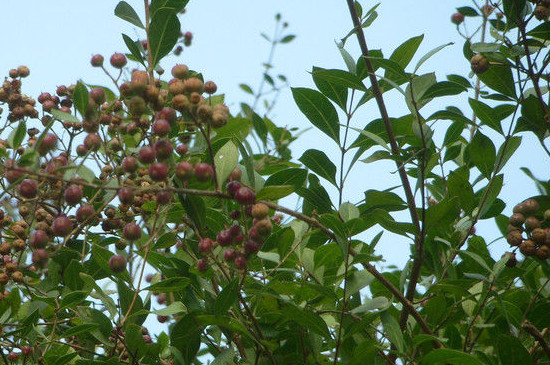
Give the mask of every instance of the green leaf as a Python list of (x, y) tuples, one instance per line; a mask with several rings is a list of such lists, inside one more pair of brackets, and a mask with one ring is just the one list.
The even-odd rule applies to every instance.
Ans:
[(335, 186), (337, 186), (335, 178), (336, 174), (336, 167), (329, 159), (324, 152), (314, 149), (310, 149), (304, 152), (304, 153), (299, 159), (303, 164), (311, 170), (316, 173), (330, 182)]
[(214, 162), (216, 167), (216, 175), (218, 183), (221, 183), (225, 181), (237, 165), (239, 158), (239, 152), (237, 148), (233, 142), (229, 141), (217, 151), (214, 158)]
[(500, 172), (507, 162), (512, 156), (519, 147), (521, 145), (522, 137), (518, 136), (514, 136), (509, 138), (506, 142), (501, 145), (497, 154), (496, 161), (495, 163), (499, 165), (495, 167), (495, 173)]
[(530, 36), (537, 38), (541, 40), (550, 40), (550, 23), (546, 22), (543, 22), (543, 23), (534, 28), (526, 34)]
[(340, 131), (338, 117), (336, 110), (330, 102), (324, 95), (317, 91), (305, 88), (292, 88), (292, 93), (295, 101), (299, 108), (314, 126), (333, 139), (337, 144), (339, 141)]
[(518, 26), (522, 20), (522, 16), (524, 8), (526, 5), (526, 0), (503, 0), (503, 7), (504, 13), (507, 19), (507, 25), (509, 29), (513, 28)]
[(156, 242), (154, 246), (154, 249), (158, 250), (159, 249), (163, 249), (171, 247), (176, 244), (178, 239), (177, 236), (174, 232), (170, 231), (161, 235)]
[(447, 81), (443, 81), (432, 85), (426, 90), (422, 96), (422, 99), (428, 99), (436, 97), (455, 95), (460, 94), (468, 89), (461, 84), (453, 82)]
[(58, 119), (62, 121), (66, 121), (75, 123), (79, 123), (81, 121), (80, 120), (71, 114), (55, 109), (53, 109), (49, 112), (57, 119)]
[(544, 116), (544, 112), (537, 98), (531, 95), (521, 102), (521, 118), (519, 118), (518, 122), (515, 129), (515, 133), (526, 131), (531, 131), (540, 138), (543, 138), (548, 128)]
[(128, 36), (124, 34), (122, 34), (123, 39), (127, 47), (131, 53), (141, 64), (145, 66), (144, 60), (142, 55), (138, 47), (134, 41)]
[(239, 283), (239, 279), (236, 278), (227, 284), (223, 289), (218, 295), (215, 302), (214, 307), (214, 313), (217, 315), (222, 315), (226, 313), (237, 300), (240, 289)]
[(522, 343), (517, 337), (503, 334), (499, 335), (495, 343), (499, 359), (500, 359), (500, 364), (505, 365), (528, 364), (532, 362), (532, 358), (527, 350)]
[(438, 234), (443, 234), (450, 230), (451, 224), (460, 216), (460, 207), (456, 198), (449, 199), (444, 199), (438, 203), (430, 207), (426, 210), (425, 225), (427, 232)]
[(449, 364), (462, 365), (485, 365), (485, 363), (479, 360), (472, 355), (461, 351), (443, 348), (432, 351), (425, 356), (422, 362), (423, 365)]
[(265, 186), (257, 193), (256, 198), (258, 200), (277, 200), (287, 196), (291, 194), (295, 191), (295, 187), (291, 185), (268, 185), (270, 186)]
[(249, 94), (254, 95), (254, 93), (250, 86), (246, 84), (239, 84), (239, 87), (244, 91)]
[(316, 67), (313, 67), (312, 77), (315, 84), (318, 89), (326, 96), (334, 102), (344, 111), (346, 110), (347, 106), (348, 89), (344, 86), (326, 79), (317, 73), (318, 70), (324, 70)]
[(469, 98), (469, 103), (476, 116), (480, 119), (481, 122), (499, 133), (503, 134), (500, 122), (501, 122), (494, 110), (489, 106), (481, 101)]
[(471, 142), (466, 149), (469, 161), (473, 163), (485, 177), (490, 178), (492, 171), (493, 173), (496, 156), (495, 147), (491, 139), (484, 135), (478, 130), (474, 136)]
[(421, 65), (427, 61), (430, 58), (441, 50), (446, 47), (455, 44), (451, 42), (444, 44), (433, 49), (424, 55), (418, 62), (415, 68), (413, 73), (417, 73), (417, 72)]
[(8, 138), (8, 142), (10, 146), (14, 149), (16, 149), (21, 146), (21, 144), (23, 141), (27, 132), (27, 128), (26, 123), (23, 119), (22, 121), (20, 121), (18, 125), (10, 134)]
[(85, 324), (83, 324), (72, 327), (63, 333), (63, 337), (68, 337), (75, 336), (82, 333), (88, 333), (98, 328), (99, 328), (99, 324), (89, 323)]
[(493, 90), (502, 94), (510, 97), (516, 100), (516, 93), (514, 80), (511, 68), (507, 65), (491, 65), (487, 71), (478, 75), (479, 79), (486, 85)]
[(145, 28), (138, 15), (132, 7), (125, 1), (120, 1), (115, 8), (114, 12), (115, 16), (116, 16), (140, 28), (145, 29)]
[(180, 197), (180, 202), (188, 215), (196, 226), (200, 229), (205, 226), (206, 214), (206, 207), (204, 201), (201, 197), (194, 195), (184, 194), (186, 195), (178, 194), (179, 199)]
[(171, 328), (170, 335), (170, 342), (172, 353), (176, 354), (175, 359), (177, 364), (182, 365), (190, 365), (195, 359), (201, 343), (201, 336), (200, 338), (201, 331), (196, 321), (193, 316), (188, 314), (183, 317)]
[(473, 188), (469, 181), (469, 170), (465, 168), (460, 168), (453, 171), (448, 175), (447, 184), (448, 189), (450, 197), (456, 196), (459, 200), (461, 208), (467, 213), (470, 214), (475, 207), (475, 198)]
[(389, 300), (385, 297), (381, 296), (366, 300), (365, 303), (351, 310), (351, 313), (356, 314), (361, 314), (370, 311), (374, 310), (378, 310), (387, 308), (390, 304)]
[(283, 43), (288, 43), (295, 39), (297, 37), (294, 35), (287, 35), (283, 37), (279, 42), (285, 44)]
[(403, 333), (400, 328), (398, 321), (388, 312), (390, 311), (385, 311), (381, 313), (381, 321), (384, 328), (384, 332), (385, 332), (389, 340), (396, 348), (398, 352), (402, 353), (405, 349), (406, 345), (403, 337)]
[[(436, 84), (436, 80), (435, 73), (431, 73), (413, 77), (408, 84), (405, 93), (406, 101), (410, 111), (414, 113), (428, 103), (432, 99), (423, 98), (424, 93), (431, 87)], [(416, 104), (416, 108), (415, 108), (413, 104), (413, 100)]]
[(156, 283), (144, 289), (153, 292), (159, 292), (163, 293), (178, 292), (183, 291), (191, 282), (189, 278), (183, 277), (171, 277)]
[[(406, 67), (410, 62), (418, 49), (422, 41), (424, 36), (420, 34), (420, 36), (410, 38), (399, 46), (395, 50), (390, 57), (390, 60), (397, 62), (402, 68), (406, 68)], [(391, 78), (386, 75), (386, 77)]]
[(80, 81), (77, 84), (73, 93), (73, 101), (76, 108), (83, 117), (86, 117), (89, 99), (88, 91), (85, 85)]
[(179, 37), (180, 29), (180, 23), (178, 18), (172, 9), (166, 9), (162, 8), (157, 11), (152, 18), (149, 33), (149, 39), (152, 61), (152, 67), (156, 66), (160, 60), (170, 52), (176, 44)]
[(176, 14), (183, 10), (189, 1), (190, 0), (153, 0), (151, 3), (151, 7), (150, 11), (151, 17), (154, 17), (158, 11), (162, 9), (166, 10), (170, 10)]
[(153, 314), (164, 316), (170, 316), (176, 314), (184, 313), (188, 312), (186, 307), (183, 303), (179, 301), (176, 301), (171, 303), (166, 307), (158, 310), (152, 311)]
[(366, 91), (367, 89), (360, 79), (354, 74), (346, 71), (335, 69), (330, 69), (314, 68), (312, 72), (312, 76), (314, 79), (320, 79), (332, 84), (349, 89), (353, 89), (362, 91)]
[(366, 190), (365, 193), (365, 204), (360, 207), (362, 212), (367, 212), (379, 208), (381, 208), (387, 211), (397, 211), (401, 210), (406, 209), (406, 204), (401, 197), (394, 193), (388, 191)]
[(474, 17), (479, 15), (476, 10), (471, 7), (465, 6), (463, 7), (461, 7), (457, 8), (457, 11), (461, 14), (465, 16)]
[(278, 171), (272, 175), (266, 180), (264, 188), (265, 186), (280, 185), (291, 185), (297, 188), (303, 186), (307, 177), (307, 172), (305, 169), (297, 168), (289, 168)]
[(330, 333), (325, 322), (321, 317), (309, 310), (305, 309), (290, 304), (283, 307), (282, 311), (286, 318), (290, 320), (294, 321), (300, 325), (305, 329), (311, 331), (320, 335), (326, 339), (331, 339)]
[[(120, 306), (120, 309), (123, 315), (127, 315), (129, 317), (133, 314), (142, 311), (144, 308), (143, 301), (140, 295), (135, 295), (136, 293), (135, 291), (130, 289), (127, 284), (122, 280), (117, 280), (117, 288)], [(131, 308), (132, 302), (134, 302), (133, 306)], [(134, 296), (135, 298), (135, 303), (134, 300)]]

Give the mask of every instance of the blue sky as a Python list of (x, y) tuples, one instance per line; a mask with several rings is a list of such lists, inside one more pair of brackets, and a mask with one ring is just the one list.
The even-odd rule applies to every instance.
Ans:
[[(329, 68), (346, 68), (334, 43), (352, 28), (345, 1), (311, 0), (255, 0), (191, 0), (182, 22), (182, 30), (194, 32), (193, 46), (186, 49), (181, 57), (165, 59), (161, 64), (168, 70), (175, 63), (185, 63), (217, 83), (219, 92), (226, 94), (226, 100), (231, 109), (237, 111), (239, 102), (248, 98), (237, 86), (242, 82), (254, 87), (259, 83), (262, 70), (261, 64), (268, 56), (268, 44), (260, 36), (261, 32), (272, 34), (275, 14), (279, 12), (289, 24), (288, 31), (298, 36), (293, 42), (280, 48), (275, 59), (276, 72), (286, 74), (292, 87), (314, 87), (308, 72), (314, 66)], [(52, 2), (20, 0), (3, 2), (0, 6), (0, 22), (4, 31), (0, 41), (0, 71), (6, 74), (9, 69), (24, 64), (30, 67), (32, 75), (24, 81), (24, 92), (35, 97), (42, 91), (54, 92), (57, 85), (73, 83), (80, 78), (88, 83), (109, 85), (109, 80), (100, 70), (92, 68), (88, 62), (92, 54), (101, 53), (107, 60), (114, 51), (126, 51), (120, 33), (125, 33), (136, 39), (139, 34), (135, 28), (112, 14), (117, 1), (77, 1), (59, 0)], [(419, 56), (440, 45), (452, 41), (456, 43), (429, 60), (422, 69), (425, 73), (435, 70), (440, 80), (448, 73), (468, 74), (469, 66), (462, 56), (462, 40), (449, 20), (456, 6), (470, 5), (470, 1), (393, 0), (382, 2), (378, 10), (380, 16), (366, 32), (367, 40), (371, 49), (382, 48), (386, 55), (408, 38), (421, 34), (425, 35)], [(354, 202), (360, 200), (365, 190), (399, 185), (393, 164), (381, 162), (368, 165), (358, 164), (348, 183), (344, 199)], [(537, 141), (525, 135), (523, 146), (505, 171), (517, 170), (520, 165), (542, 173), (550, 171), (547, 160), (532, 158), (542, 153)], [(292, 100), (291, 93), (287, 89), (281, 96), (273, 117), (277, 124), (303, 129), (310, 126)], [(519, 172), (514, 175), (508, 174), (503, 192), (510, 205), (505, 212), (510, 212), (513, 205), (537, 192), (531, 182)], [(296, 159), (308, 148), (322, 149), (331, 157), (336, 159), (337, 151), (326, 136), (311, 130), (295, 144), (293, 151)], [(385, 254), (388, 262), (403, 265), (408, 256), (408, 242), (388, 236), (380, 245), (380, 253)], [(375, 105), (369, 103), (354, 121), (354, 127), (360, 128), (378, 115)], [(407, 112), (404, 102), (395, 95), (389, 95), (387, 100), (391, 116), (400, 116)], [(491, 220), (478, 226), (478, 232), (489, 240), (499, 236)], [(466, 114), (470, 114), (464, 95), (454, 100), (450, 98), (442, 101), (461, 106)], [(348, 51), (355, 57), (359, 55), (354, 39), (350, 39)], [(508, 245), (501, 241), (492, 249), (499, 256)], [(142, 1), (129, 1), (141, 15)], [(436, 133), (443, 133), (447, 123), (443, 122), (436, 126)], [(366, 10), (374, 2), (363, 2)]]

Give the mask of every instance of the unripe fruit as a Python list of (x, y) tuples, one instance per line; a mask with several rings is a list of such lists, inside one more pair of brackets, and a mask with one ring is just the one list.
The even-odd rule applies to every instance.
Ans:
[(454, 13), (451, 17), (451, 22), (457, 25), (461, 24), (464, 20), (465, 16), (463, 14), (459, 13)]
[(186, 80), (185, 79), (184, 86), (185, 92), (191, 93), (195, 92), (200, 94), (204, 91), (204, 86), (203, 82), (199, 79), (195, 77), (193, 77)]
[(85, 221), (94, 215), (95, 215), (95, 209), (90, 205), (87, 204), (85, 205), (80, 206), (76, 213), (76, 218), (77, 222), (81, 223)]
[(189, 100), (186, 96), (182, 94), (178, 94), (173, 97), (172, 101), (172, 105), (176, 110), (180, 111), (184, 111), (188, 108), (190, 104)]
[(240, 181), (242, 177), (242, 171), (240, 168), (236, 167), (235, 167), (230, 174), (228, 178), (229, 181), (235, 181), (233, 180)]
[(84, 144), (87, 149), (92, 151), (96, 151), (100, 148), (102, 141), (99, 135), (98, 135), (94, 133), (91, 133), (86, 136), (84, 140)]
[(254, 254), (258, 252), (260, 247), (260, 244), (257, 242), (253, 240), (249, 240), (245, 243), (244, 247), (245, 251), (250, 254)]
[(98, 54), (92, 56), (91, 61), (90, 60), (92, 66), (95, 67), (100, 67), (102, 66), (104, 61), (104, 57), (102, 55)]
[(208, 268), (208, 262), (205, 258), (198, 260), (197, 265), (197, 270), (200, 272), (205, 272)]
[(267, 217), (266, 219), (262, 219), (258, 221), (254, 224), (255, 229), (257, 230), (259, 234), (265, 236), (271, 233), (273, 229), (273, 227), (271, 222)]
[(92, 88), (89, 93), (90, 98), (97, 104), (100, 105), (104, 103), (106, 99), (106, 97), (104, 89), (103, 89), (99, 87), (95, 88)]
[(171, 200), (172, 198), (172, 194), (171, 192), (166, 190), (161, 190), (163, 191), (159, 191), (156, 196), (156, 201), (158, 205), (164, 205), (168, 204)]
[(535, 253), (538, 258), (542, 260), (547, 260), (550, 255), (550, 248), (547, 246), (542, 246), (537, 249), (536, 253)]
[(29, 179), (25, 179), (20, 183), (19, 188), (19, 194), (23, 197), (29, 199), (36, 197), (38, 191), (38, 187), (36, 182), (33, 180)]
[(121, 255), (113, 255), (109, 260), (109, 267), (112, 272), (117, 273), (123, 272), (126, 268), (126, 263), (127, 265), (126, 259)]
[(236, 256), (236, 251), (233, 249), (230, 248), (226, 250), (225, 251), (223, 255), (224, 259), (228, 262), (230, 262), (234, 260)]
[(71, 221), (68, 217), (64, 215), (61, 215), (54, 219), (54, 220), (52, 224), (52, 230), (54, 235), (56, 236), (63, 237), (70, 233), (73, 229), (73, 225)]
[(526, 240), (522, 242), (519, 247), (521, 253), (526, 256), (533, 256), (536, 252), (537, 249), (535, 244), (533, 241), (529, 240)]
[(32, 262), (36, 267), (43, 268), (46, 266), (49, 260), (49, 252), (44, 249), (40, 248), (35, 250), (32, 255)]
[(172, 68), (171, 73), (173, 77), (181, 80), (185, 79), (187, 77), (189, 69), (186, 65), (182, 64), (177, 64), (179, 65), (176, 65)]
[(219, 245), (223, 247), (228, 246), (232, 243), (233, 239), (233, 237), (229, 231), (227, 230), (223, 230), (219, 232), (216, 238), (216, 242), (217, 241)]
[(181, 144), (176, 147), (176, 152), (180, 155), (185, 155), (188, 151), (188, 146), (184, 144)]
[(119, 69), (123, 68), (127, 63), (127, 59), (125, 55), (120, 53), (116, 53), (111, 56), (110, 61), (111, 65), (116, 68)]
[(29, 245), (34, 249), (36, 249), (45, 248), (47, 244), (49, 241), (49, 237), (47, 233), (43, 230), (36, 230), (36, 231), (32, 233), (29, 239)]
[(76, 151), (77, 155), (81, 157), (85, 156), (88, 152), (88, 148), (83, 144), (76, 146)]
[(149, 174), (150, 178), (154, 181), (162, 181), (166, 179), (168, 174), (168, 169), (167, 165), (161, 162), (157, 162), (157, 163), (152, 164), (149, 169)]
[(168, 121), (171, 125), (176, 122), (177, 118), (176, 112), (173, 108), (167, 107), (163, 107), (156, 115), (156, 119), (164, 119)]
[(135, 223), (132, 222), (125, 225), (123, 230), (123, 234), (125, 238), (131, 241), (138, 240), (141, 236), (141, 228)]
[(207, 81), (204, 85), (204, 91), (208, 94), (214, 94), (217, 90), (217, 85), (212, 81)]
[(185, 91), (184, 82), (180, 80), (176, 79), (174, 79), (169, 82), (168, 87), (169, 92), (173, 95), (179, 95), (184, 93)]
[(204, 238), (200, 240), (199, 245), (199, 250), (202, 252), (207, 252), (211, 250), (214, 245), (214, 242), (209, 238)]
[(123, 159), (122, 164), (122, 170), (126, 173), (132, 173), (136, 171), (138, 167), (138, 163), (136, 158), (132, 156), (128, 156)]
[(519, 246), (523, 240), (522, 234), (518, 231), (511, 231), (513, 232), (509, 232), (507, 236), (507, 241), (510, 245), (511, 246)]
[(196, 177), (199, 182), (206, 182), (212, 179), (214, 172), (213, 168), (209, 164), (202, 162), (204, 163), (200, 163), (194, 168)]
[(236, 192), (234, 197), (236, 202), (245, 205), (253, 204), (255, 202), (256, 196), (254, 192), (248, 188), (246, 187), (240, 187)]
[(57, 145), (58, 139), (56, 135), (51, 133), (47, 133), (43, 138), (38, 147), (37, 145), (37, 150), (41, 156), (42, 156), (46, 155), (49, 151), (53, 150)]
[(227, 190), (230, 195), (234, 196), (238, 190), (242, 187), (242, 184), (240, 182), (235, 180), (236, 181), (232, 181), (227, 184), (226, 187)]
[(508, 257), (508, 261), (504, 264), (508, 267), (514, 267), (517, 265), (517, 261), (515, 253), (510, 252), (506, 252), (503, 256), (503, 257), (507, 256)]
[(525, 228), (527, 231), (531, 231), (535, 229), (540, 227), (541, 223), (536, 217), (530, 217), (525, 220)]
[(156, 158), (156, 154), (153, 148), (153, 147), (148, 146), (144, 146), (139, 150), (138, 157), (139, 161), (144, 164), (148, 164), (152, 163), (155, 159)]
[(83, 196), (83, 190), (81, 186), (73, 184), (74, 185), (71, 185), (65, 190), (64, 195), (65, 200), (69, 205), (73, 206), (80, 202)]
[(194, 172), (193, 166), (188, 162), (184, 161), (181, 162), (180, 162), (176, 165), (175, 172), (176, 176), (183, 180), (188, 180), (193, 176)]
[(168, 135), (171, 131), (171, 127), (170, 123), (166, 120), (162, 119), (158, 119), (153, 123), (152, 127), (152, 131), (156, 136), (163, 137)]
[(121, 203), (124, 204), (132, 204), (134, 200), (134, 192), (132, 188), (126, 187), (122, 187), (118, 192), (118, 197)]
[(263, 203), (257, 203), (252, 206), (251, 214), (253, 218), (259, 219), (260, 220), (267, 217), (269, 212), (269, 210), (268, 206)]
[(514, 226), (519, 227), (525, 222), (525, 218), (523, 214), (519, 213), (514, 213), (509, 219), (509, 223)]
[(234, 261), (235, 267), (238, 269), (245, 269), (247, 264), (247, 259), (242, 256), (237, 256)]
[(481, 54), (477, 54), (472, 57), (470, 61), (471, 65), (471, 68), (474, 73), (479, 74), (486, 72), (489, 68), (490, 64), (487, 58)]
[(132, 72), (131, 79), (131, 87), (134, 92), (139, 93), (140, 93), (146, 90), (147, 86), (149, 83), (149, 77), (146, 71), (135, 70)]
[(142, 97), (138, 96), (133, 96), (128, 103), (128, 110), (132, 116), (141, 116), (146, 110), (146, 103), (144, 99)]
[(170, 141), (166, 139), (163, 139), (159, 140), (155, 143), (154, 148), (156, 155), (157, 159), (161, 160), (169, 158), (173, 153), (173, 147)]
[(528, 199), (521, 203), (522, 207), (522, 213), (527, 216), (536, 214), (538, 210), (540, 205), (539, 204), (536, 200), (532, 199)]
[(30, 70), (27, 66), (23, 65), (22, 65), (18, 67), (17, 70), (19, 77), (24, 78), (30, 75)]

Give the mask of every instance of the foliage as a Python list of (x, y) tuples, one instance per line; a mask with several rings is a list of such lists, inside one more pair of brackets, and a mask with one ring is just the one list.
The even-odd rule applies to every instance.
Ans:
[[(528, 134), (535, 135), (549, 159), (548, 74), (548, 1), (505, 0), (458, 8), (452, 19), (464, 39), (464, 55), (473, 72), (466, 76), (451, 74), (439, 81), (434, 72), (423, 72), (424, 62), (446, 46), (437, 47), (411, 64), (424, 38), (420, 35), (406, 40), (387, 57), (379, 50), (369, 50), (363, 31), (375, 21), (377, 5), (365, 12), (359, 3), (347, 0), (353, 28), (338, 44), (348, 70), (313, 68), (311, 74), (317, 90), (293, 86), (292, 94), (299, 109), (342, 157), (334, 162), (321, 150), (311, 149), (294, 159), (289, 145), (299, 137), (269, 119), (278, 92), (287, 85), (284, 75), (271, 75), (274, 48), (294, 39), (277, 14), (277, 31), (268, 40), (273, 47), (257, 91), (242, 83), (241, 88), (255, 97), (251, 106), (243, 102), (240, 112), (232, 116), (215, 84), (184, 65), (174, 65), (168, 77), (160, 66), (168, 53), (181, 53), (180, 42), (190, 46), (192, 34), (179, 35), (179, 17), (188, 2), (184, 0), (152, 0), (142, 20), (128, 3), (120, 1), (114, 14), (140, 29), (144, 42), (122, 35), (129, 53), (112, 55), (110, 72), (99, 54), (91, 62), (110, 76), (116, 89), (79, 83), (40, 95), (36, 101), (21, 92), (22, 81), (30, 72), (24, 65), (12, 70), (0, 89), (0, 101), (8, 106), (0, 152), (3, 191), (0, 293), (0, 358), (4, 363), (75, 364), (330, 364), (420, 363), (425, 364), (517, 364), (550, 362), (548, 335), (550, 228), (550, 183), (525, 169), (541, 193), (523, 202), (506, 202), (499, 198), (504, 181), (503, 169)], [(402, 184), (386, 190), (368, 190), (357, 203), (343, 200), (348, 172), (382, 160), (392, 160)], [(405, 267), (379, 271), (375, 251), (387, 230), (411, 242), (411, 259)], [(481, 220), (493, 220), (512, 248), (501, 258), (492, 256), (483, 237), (476, 235), (475, 226)], [(387, 92), (401, 93), (409, 109), (406, 115), (392, 115), (385, 101)], [(354, 128), (358, 111), (376, 104), (381, 115), (361, 128)], [(472, 112), (451, 105), (439, 108), (445, 96), (465, 97)], [(298, 196), (301, 203), (297, 211), (279, 205), (280, 198)], [(345, 47), (357, 38), (362, 54), (353, 57)], [(144, 327), (145, 320), (155, 315), (160, 323), (158, 332)], [(143, 67), (125, 75), (127, 59)], [(435, 137), (435, 125), (447, 128), (443, 138)], [(507, 205), (514, 206), (511, 218), (501, 214)], [(325, 187), (336, 186), (339, 196), (330, 196)], [(397, 212), (408, 212), (409, 219), (399, 222)], [(468, 34), (464, 22), (479, 28)], [(427, 105), (440, 109), (426, 116)], [(375, 237), (365, 241), (365, 232)]]

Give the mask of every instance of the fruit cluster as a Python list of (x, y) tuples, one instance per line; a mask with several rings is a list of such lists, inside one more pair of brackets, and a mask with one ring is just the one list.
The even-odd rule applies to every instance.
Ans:
[(550, 256), (550, 209), (541, 214), (539, 203), (533, 199), (528, 199), (514, 207), (513, 214), (509, 219), (507, 242), (514, 248), (514, 252), (508, 254), (511, 259), (515, 260), (515, 250), (519, 249), (524, 256), (534, 256), (542, 260), (547, 260)]

